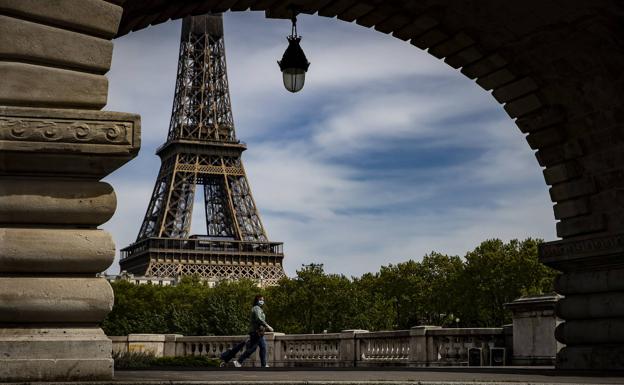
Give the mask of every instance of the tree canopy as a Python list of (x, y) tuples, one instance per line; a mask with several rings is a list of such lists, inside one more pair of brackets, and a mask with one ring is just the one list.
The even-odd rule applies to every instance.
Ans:
[(383, 266), (378, 272), (356, 277), (326, 273), (320, 264), (305, 265), (291, 278), (284, 278), (278, 286), (260, 289), (252, 281), (222, 282), (211, 288), (204, 284), (196, 277), (185, 277), (178, 286), (136, 285), (124, 281), (112, 282), (115, 295), (115, 306), (102, 325), (107, 335), (126, 335), (130, 333), (177, 333), (187, 335), (230, 335), (247, 333), (249, 313), (254, 295), (261, 294), (267, 298), (265, 308), (268, 322), (278, 331), (288, 333), (304, 333), (335, 332), (347, 329), (383, 330), (406, 329), (416, 325), (460, 326), (473, 327), (500, 326), (511, 321), (511, 315), (502, 305), (519, 297), (552, 292), (555, 271), (541, 264), (537, 257), (537, 246), (541, 240), (528, 238), (523, 241), (513, 240), (506, 243), (497, 239), (486, 240), (462, 258), (433, 252), (424, 256), (420, 261), (411, 260), (394, 265)]

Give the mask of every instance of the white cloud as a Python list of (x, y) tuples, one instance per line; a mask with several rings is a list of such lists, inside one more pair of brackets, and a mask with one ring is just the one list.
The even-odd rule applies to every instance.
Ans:
[(324, 264), (328, 271), (356, 275), (377, 270), (382, 265), (404, 261), (410, 258), (417, 259), (434, 250), (451, 255), (463, 255), (485, 239), (497, 237), (506, 240), (517, 238), (546, 236), (552, 233), (552, 220), (542, 214), (550, 210), (550, 205), (538, 194), (534, 195), (518, 193), (510, 196), (508, 201), (485, 204), (483, 208), (457, 208), (439, 212), (433, 210), (425, 215), (410, 215), (408, 211), (402, 215), (354, 216), (343, 216), (325, 220), (303, 223), (284, 217), (265, 216), (265, 223), (273, 235), (283, 235), (278, 240), (285, 242), (286, 266), (290, 275), (303, 264), (312, 262)]

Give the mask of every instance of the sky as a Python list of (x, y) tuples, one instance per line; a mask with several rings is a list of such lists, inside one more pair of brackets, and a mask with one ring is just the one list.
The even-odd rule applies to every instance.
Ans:
[[(303, 264), (322, 263), (328, 272), (355, 276), (379, 270), (380, 266), (421, 258), (432, 251), (462, 256), (486, 239), (556, 238), (552, 204), (539, 166), (523, 135), (492, 96), (458, 71), (408, 43), (357, 25), (317, 16), (299, 15), (298, 30), (303, 39), (301, 44), (311, 64), (303, 91), (293, 95), (284, 89), (277, 63), (286, 47), (291, 22), (264, 18), (263, 12), (225, 13), (224, 18), (226, 53), (235, 126), (238, 138), (249, 146), (242, 157), (257, 206), (270, 240), (284, 242), (286, 275), (292, 276)], [(101, 227), (113, 234), (118, 250), (135, 241), (160, 167), (160, 160), (154, 152), (166, 140), (173, 98), (181, 27), (179, 19), (148, 28), (116, 39), (110, 78), (108, 110), (139, 113), (142, 120), (142, 147), (138, 157), (104, 179), (115, 188), (119, 205), (114, 217)], [(191, 233), (206, 234), (202, 201), (196, 202)], [(119, 273), (118, 255), (107, 273)]]

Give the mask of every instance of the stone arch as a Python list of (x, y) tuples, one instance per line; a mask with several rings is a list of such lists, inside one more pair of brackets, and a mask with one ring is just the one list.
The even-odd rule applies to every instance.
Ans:
[[(0, 264), (0, 286), (17, 297), (16, 287), (24, 287), (35, 306), (29, 314), (2, 308), (0, 321), (21, 324), (26, 335), (37, 333), (41, 316), (67, 326), (76, 338), (107, 344), (100, 333), (82, 337), (76, 323), (95, 323), (113, 303), (106, 288), (85, 277), (110, 258), (110, 240), (96, 227), (114, 213), (114, 193), (98, 180), (133, 157), (140, 147), (139, 120), (136, 115), (98, 111), (106, 104), (108, 86), (105, 75), (110, 66), (113, 37), (172, 19), (209, 12), (264, 10), (268, 17), (287, 17), (290, 3), (305, 12), (356, 23), (405, 40), (435, 56), (489, 90), (523, 132), (541, 167), (553, 201), (558, 234), (563, 240), (542, 245), (541, 261), (563, 271), (556, 288), (567, 297), (558, 305), (558, 314), (567, 321), (556, 330), (559, 340), (569, 345), (559, 356), (558, 367), (624, 369), (624, 308), (615, 304), (624, 302), (624, 262), (623, 177), (624, 109), (620, 90), (624, 90), (623, 6), (615, 1), (500, 2), (493, 0), (456, 3), (448, 0), (403, 1), (397, 0), (190, 0), (84, 0), (80, 9), (70, 0), (49, 3), (32, 0), (0, 0), (0, 76), (5, 83), (0, 88), (0, 130), (3, 156), (0, 162), (4, 186), (0, 195), (3, 223), (1, 236), (13, 262)], [(79, 286), (93, 288), (73, 303), (97, 304), (96, 309), (78, 306), (63, 311), (63, 293), (76, 292)], [(110, 356), (101, 355), (98, 369), (83, 370), (92, 378), (110, 378)], [(89, 258), (59, 262), (67, 252), (60, 244), (74, 238), (73, 250), (83, 250)], [(47, 239), (49, 244), (42, 262), (34, 263), (38, 249), (30, 239)], [(80, 368), (88, 368), (83, 356), (64, 359), (80, 379)], [(32, 350), (29, 357), (43, 368), (51, 358)], [(61, 363), (51, 371), (64, 380), (71, 377)], [(100, 236), (101, 240), (87, 246), (79, 242), (87, 235)], [(39, 301), (52, 286), (59, 289), (47, 303)], [(14, 379), (26, 379), (16, 361)], [(96, 210), (92, 203), (95, 198), (105, 200)], [(40, 205), (41, 196), (58, 197)], [(24, 216), (23, 205), (36, 208)]]

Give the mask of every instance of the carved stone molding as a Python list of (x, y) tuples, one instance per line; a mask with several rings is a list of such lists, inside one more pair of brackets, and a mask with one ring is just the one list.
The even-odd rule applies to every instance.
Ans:
[(547, 242), (540, 245), (539, 250), (539, 256), (541, 261), (545, 264), (560, 270), (565, 271), (571, 268), (606, 268), (624, 264), (624, 255), (624, 233), (618, 233), (604, 236), (599, 236), (581, 239), (576, 239)]
[(131, 144), (132, 138), (132, 122), (116, 121), (76, 120), (54, 119), (37, 119), (9, 116), (0, 116), (0, 140), (9, 140), (37, 142), (89, 143), (96, 144)]
[[(51, 150), (56, 144), (85, 145), (112, 145), (137, 148), (140, 146), (140, 121), (138, 115), (133, 114), (103, 111), (28, 108), (12, 107), (0, 107), (0, 140), (2, 144), (2, 149), (7, 150), (22, 148), (24, 143), (37, 143), (48, 144)], [(88, 147), (82, 146), (80, 150), (88, 152)]]
[(110, 173), (135, 156), (140, 149), (140, 120), (139, 115), (106, 111), (14, 107), (0, 107), (0, 149), (2, 153), (0, 160), (0, 175), (45, 175), (62, 174), (68, 176), (86, 177), (98, 179)]

